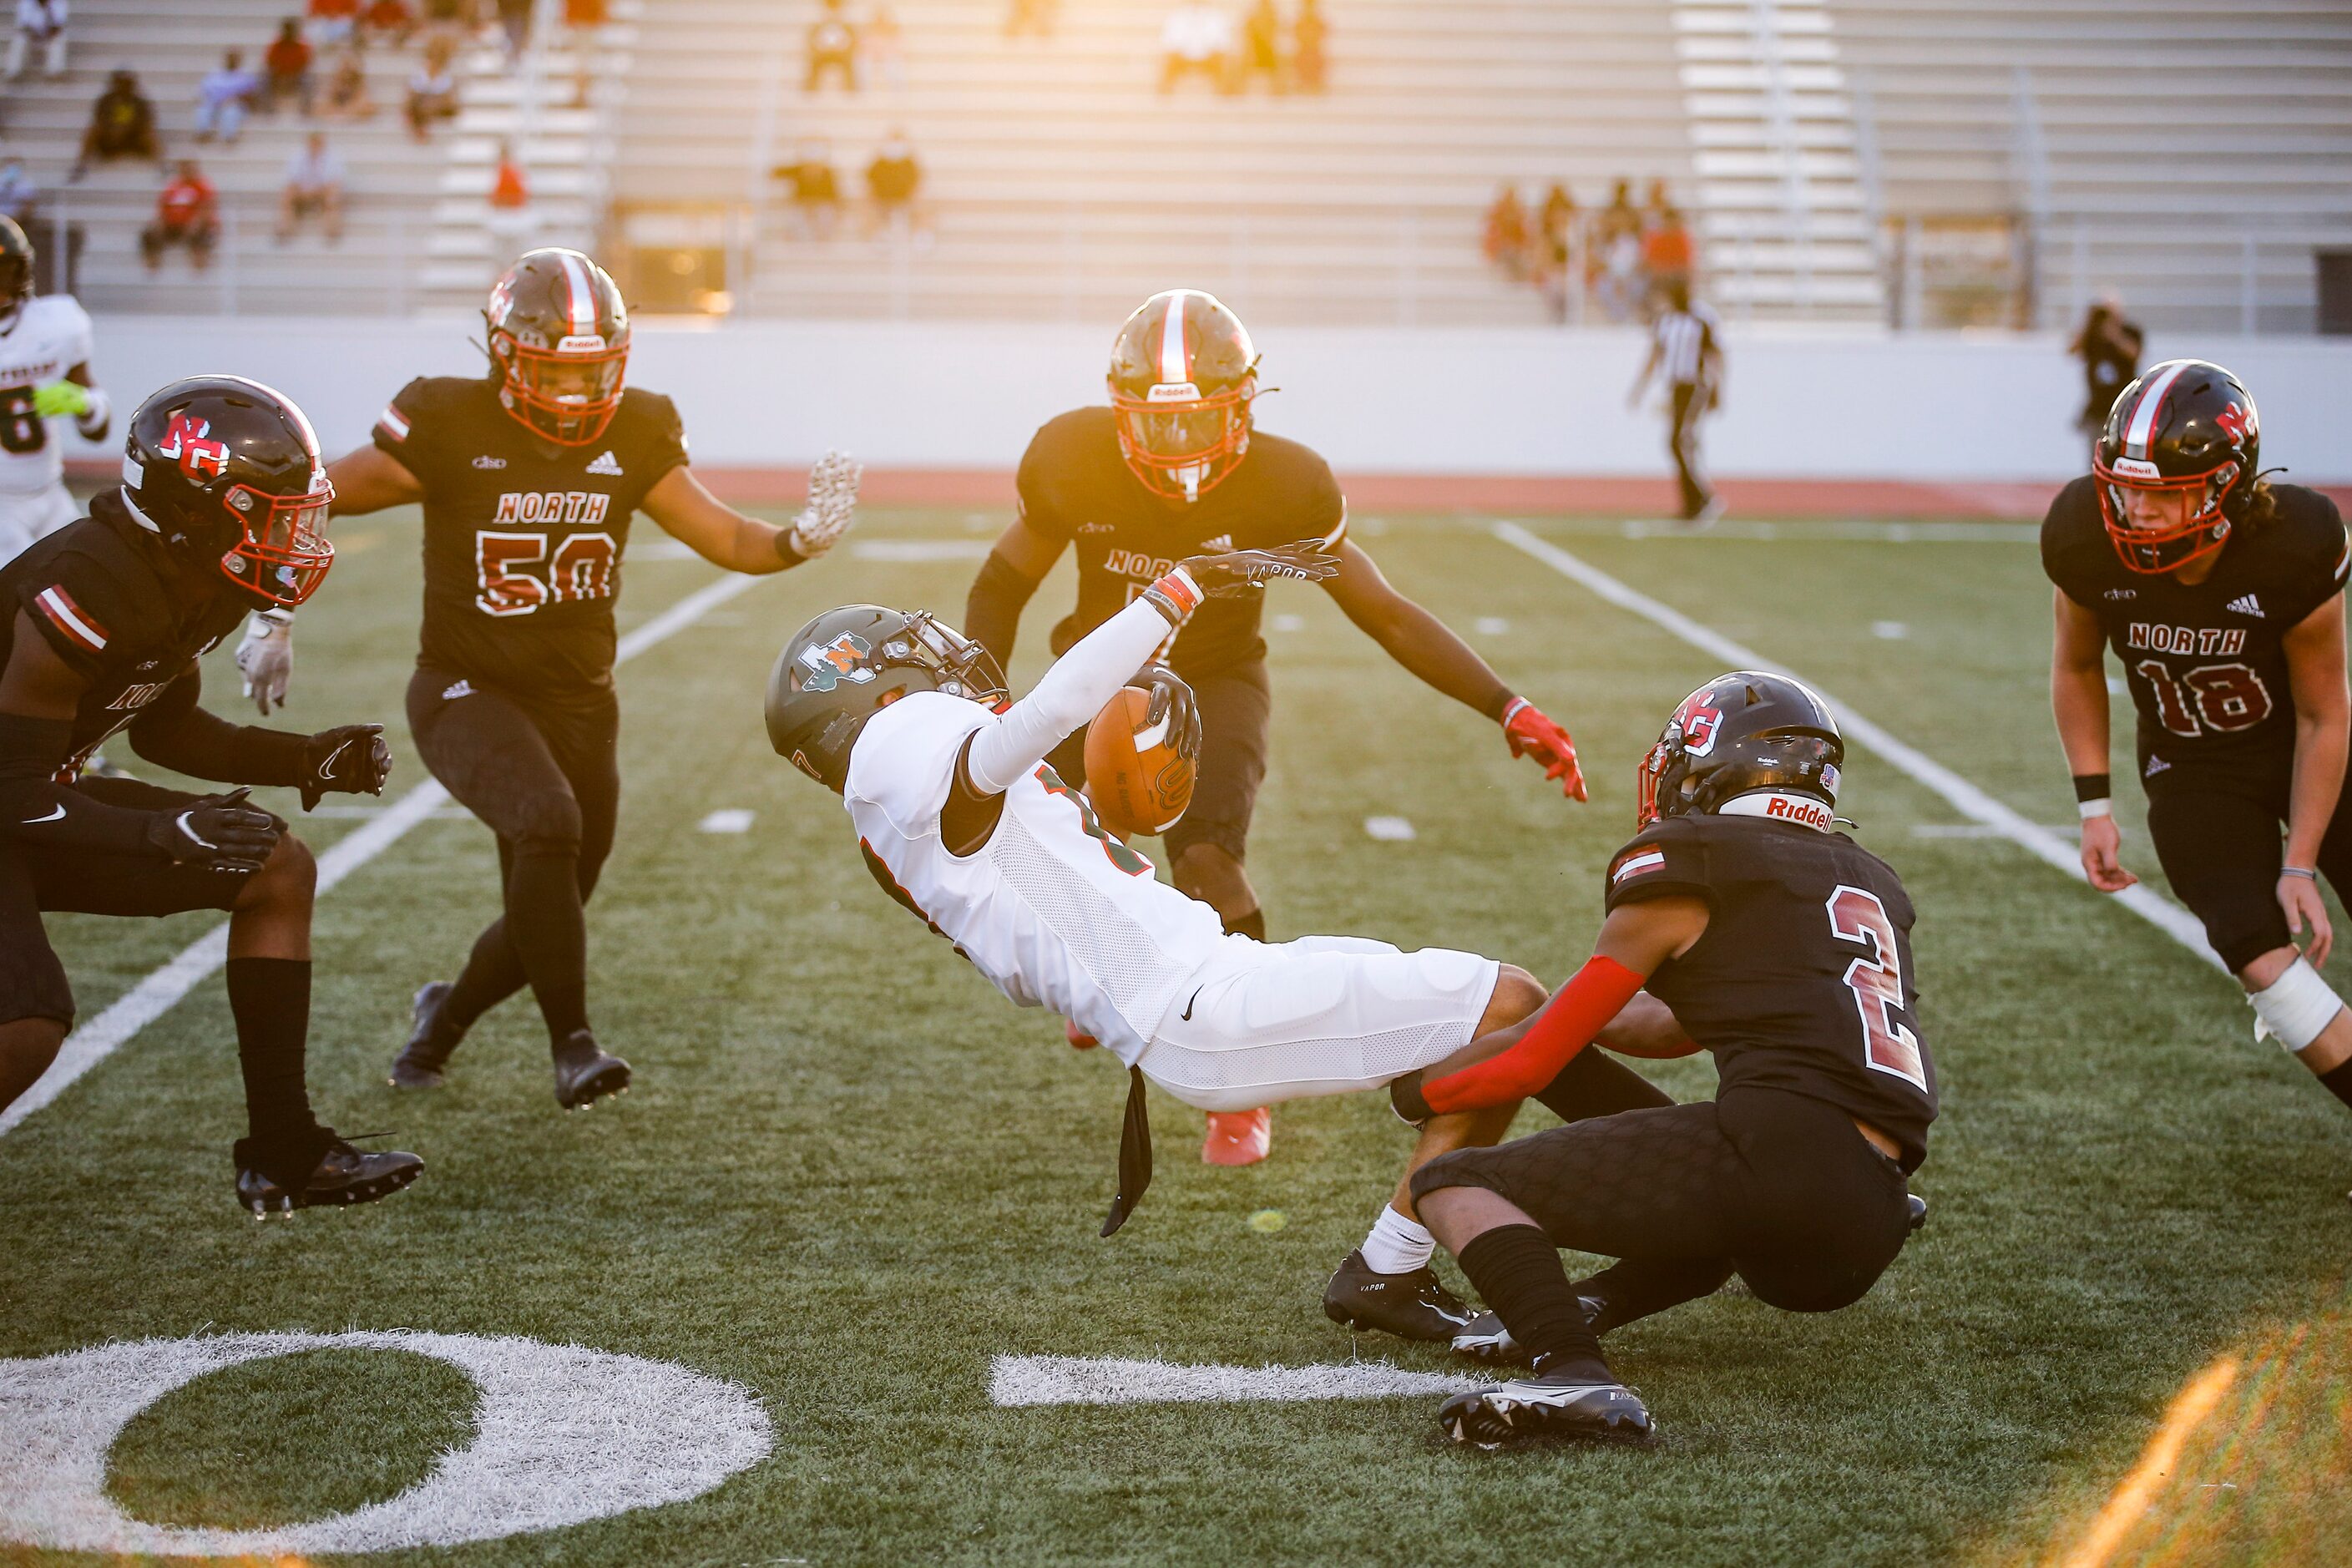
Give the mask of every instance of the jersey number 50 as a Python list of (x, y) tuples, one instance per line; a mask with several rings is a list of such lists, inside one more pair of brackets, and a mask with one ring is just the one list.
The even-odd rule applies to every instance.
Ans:
[(1904, 1005), (1901, 956), (1894, 926), (1879, 896), (1864, 889), (1841, 884), (1825, 903), (1833, 936), (1841, 941), (1860, 943), (1872, 950), (1870, 956), (1853, 959), (1845, 969), (1843, 980), (1852, 991), (1863, 1027), (1865, 1066), (1905, 1079), (1924, 1091), (1927, 1088), (1923, 1060), (1916, 1034), (1896, 1017)]
[[(599, 531), (565, 534), (549, 559), (550, 535), (543, 531), (482, 531), (477, 533), (478, 607), (488, 616), (503, 617), (530, 615), (544, 604), (611, 597), (617, 547), (612, 536)], [(545, 562), (543, 573), (529, 571)]]

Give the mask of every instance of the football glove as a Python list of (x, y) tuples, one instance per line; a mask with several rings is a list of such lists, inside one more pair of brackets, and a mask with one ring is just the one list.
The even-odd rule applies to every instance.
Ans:
[(1587, 789), (1570, 733), (1521, 696), (1507, 706), (1501, 722), (1513, 757), (1531, 756), (1544, 766), (1547, 779), (1561, 780), (1564, 795), (1580, 802), (1588, 800)]
[(811, 468), (807, 505), (791, 527), (788, 541), (795, 553), (807, 560), (824, 554), (853, 524), (863, 466), (844, 453), (830, 450)]
[(1206, 596), (1217, 598), (1237, 597), (1261, 591), (1268, 581), (1284, 578), (1322, 583), (1336, 574), (1340, 565), (1337, 556), (1323, 552), (1318, 543), (1302, 543), (1269, 550), (1250, 550), (1190, 557), (1180, 563)]
[(62, 379), (36, 388), (34, 395), (35, 413), (43, 417), (80, 416), (91, 407), (89, 390), (71, 380)]
[(281, 831), (274, 816), (245, 803), (251, 790), (248, 785), (220, 795), (203, 797), (177, 810), (155, 812), (147, 827), (147, 841), (175, 861), (223, 872), (247, 873), (258, 870), (271, 853)]
[(241, 674), (244, 696), (256, 701), (260, 712), (265, 715), (286, 705), (292, 662), (291, 634), (293, 613), (284, 610), (257, 611), (249, 617), (243, 636), (235, 651), (235, 661)]
[(305, 744), (304, 777), (299, 786), (304, 811), (311, 810), (323, 794), (341, 793), (380, 795), (391, 771), (392, 757), (380, 723), (341, 726), (311, 735)]
[(1202, 727), (1194, 693), (1187, 682), (1164, 665), (1154, 663), (1144, 666), (1131, 684), (1150, 693), (1146, 722), (1154, 726), (1166, 720), (1176, 753), (1186, 762), (1197, 762), (1202, 737)]

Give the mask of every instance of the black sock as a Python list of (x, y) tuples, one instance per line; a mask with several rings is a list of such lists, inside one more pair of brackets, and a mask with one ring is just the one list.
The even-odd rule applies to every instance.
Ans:
[(2319, 1082), (2348, 1107), (2352, 1107), (2352, 1060), (2347, 1060), (2327, 1072), (2316, 1076)]
[(1625, 1110), (1666, 1107), (1675, 1103), (1669, 1096), (1602, 1049), (1588, 1046), (1569, 1062), (1548, 1086), (1534, 1097), (1566, 1122), (1617, 1114)]
[(523, 988), (529, 981), (507, 935), (503, 916), (486, 928), (475, 942), (467, 963), (437, 1013), (436, 1034), (439, 1043), (453, 1046), (481, 1015)]
[(506, 892), (507, 934), (541, 1011), (552, 1048), (561, 1048), (573, 1033), (586, 1027), (584, 916), (579, 887), (576, 851), (536, 852), (527, 847), (516, 856)]
[(297, 1152), (316, 1143), (317, 1122), (307, 1097), (304, 1068), (313, 965), (307, 960), (231, 957), (226, 966), (226, 989), (238, 1036), (238, 1048), (248, 1116), (248, 1135), (254, 1149), (274, 1153)]
[(1622, 1261), (1571, 1286), (1578, 1295), (1599, 1299), (1603, 1305), (1589, 1324), (1596, 1339), (1627, 1324), (1684, 1302), (1715, 1293), (1733, 1271), (1727, 1258), (1687, 1260), (1640, 1259)]
[(1265, 942), (1265, 923), (1262, 907), (1239, 917), (1224, 920), (1223, 925), (1225, 934), (1239, 934), (1259, 942)]
[(1568, 1281), (1556, 1246), (1543, 1230), (1531, 1225), (1508, 1225), (1483, 1232), (1457, 1252), (1457, 1260), (1475, 1289), (1517, 1340), (1532, 1356), (1556, 1358), (1540, 1369), (1546, 1373), (1564, 1371), (1602, 1381), (1613, 1381), (1577, 1295)]

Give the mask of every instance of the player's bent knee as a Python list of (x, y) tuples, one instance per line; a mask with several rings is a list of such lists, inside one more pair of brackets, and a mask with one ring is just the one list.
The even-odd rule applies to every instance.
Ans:
[(317, 871), (316, 858), (306, 844), (289, 831), (280, 835), (261, 868), (251, 876), (242, 895), (236, 900), (237, 908), (251, 908), (268, 904), (310, 903), (315, 896)]
[(2250, 1000), (2264, 1029), (2286, 1050), (2299, 1053), (2317, 1040), (2345, 1005), (2308, 962), (2298, 954), (2266, 987), (2250, 993)]
[(1811, 1313), (1838, 1311), (1861, 1300), (1872, 1289), (1883, 1269), (1820, 1265), (1797, 1268), (1746, 1268), (1738, 1270), (1757, 1300), (1780, 1310)]
[(1480, 1037), (1517, 1023), (1540, 1010), (1549, 999), (1548, 991), (1532, 974), (1514, 964), (1499, 964), (1495, 987), (1475, 1032)]
[(576, 800), (567, 794), (543, 795), (527, 803), (512, 835), (518, 855), (545, 857), (577, 857), (582, 849), (583, 832), (583, 815)]

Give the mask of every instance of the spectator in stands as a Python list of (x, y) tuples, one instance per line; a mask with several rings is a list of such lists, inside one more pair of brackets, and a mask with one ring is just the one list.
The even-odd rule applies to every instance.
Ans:
[(305, 217), (320, 217), (328, 243), (338, 244), (341, 237), (345, 173), (341, 158), (330, 148), (324, 132), (309, 132), (304, 146), (289, 156), (281, 195), (276, 238), (280, 245), (290, 239)]
[(455, 42), (446, 36), (434, 37), (426, 47), (423, 61), (409, 80), (404, 111), (414, 138), (421, 142), (427, 139), (434, 122), (453, 119), (457, 112), (457, 88), (451, 62), (455, 52)]
[(31, 46), (37, 43), (44, 47), (44, 76), (53, 79), (65, 75), (67, 66), (68, 0), (16, 0), (16, 28), (8, 48), (5, 76), (11, 82), (21, 77)]
[(572, 108), (589, 108), (592, 74), (600, 32), (610, 21), (608, 0), (565, 0), (564, 23), (574, 65)]
[(378, 106), (370, 94), (363, 64), (357, 48), (345, 48), (338, 54), (314, 102), (314, 110), (320, 119), (359, 121), (372, 118)]
[(520, 60), (528, 45), (535, 0), (496, 0), (495, 9), (508, 68), (512, 69)]
[(1551, 181), (1537, 214), (1534, 243), (1537, 279), (1551, 307), (1555, 321), (1568, 321), (1577, 214), (1574, 200), (1561, 181)]
[(261, 85), (258, 74), (244, 68), (242, 52), (231, 49), (225, 54), (223, 64), (200, 80), (194, 122), (198, 142), (218, 139), (233, 144), (240, 135), (246, 116)]
[(1610, 203), (1595, 216), (1589, 230), (1588, 283), (1608, 322), (1622, 323), (1633, 320), (1641, 302), (1640, 269), (1642, 221), (1632, 202), (1630, 180), (1620, 178), (1613, 183)]
[(362, 0), (308, 0), (304, 28), (306, 39), (315, 50), (322, 52), (339, 49), (354, 42)]
[(372, 0), (361, 16), (362, 35), (369, 42), (387, 43), (396, 47), (404, 46), (417, 25), (416, 14), (407, 0)]
[(161, 160), (153, 107), (140, 88), (135, 73), (120, 68), (110, 75), (108, 86), (93, 102), (91, 117), (68, 180), (79, 180), (92, 161), (103, 162), (125, 155)]
[(0, 215), (16, 222), (20, 226), (30, 227), (38, 198), (38, 187), (26, 168), (20, 156), (11, 153), (0, 164)]
[(807, 60), (803, 86), (804, 93), (815, 93), (827, 72), (837, 72), (846, 91), (856, 92), (858, 84), (856, 72), (857, 30), (842, 13), (843, 0), (823, 0), (823, 12), (809, 26), (807, 37)]
[(1659, 303), (1679, 293), (1686, 299), (1690, 291), (1696, 262), (1695, 243), (1678, 211), (1669, 205), (1661, 213), (1643, 237), (1642, 247), (1642, 269), (1644, 276), (1646, 298)]
[(311, 68), (314, 58), (312, 47), (302, 37), (300, 22), (294, 17), (282, 20), (278, 33), (264, 54), (266, 76), (262, 102), (269, 112), (278, 112), (290, 98), (306, 116), (311, 107)]
[(1664, 178), (1654, 176), (1650, 182), (1640, 216), (1642, 226), (1645, 233), (1658, 225), (1673, 208)]
[(510, 142), (500, 142), (488, 201), (490, 211), (485, 226), (492, 233), (506, 237), (511, 249), (528, 248), (540, 223), (539, 214), (532, 203), (528, 177)]
[(1263, 75), (1274, 91), (1280, 94), (1286, 88), (1281, 42), (1281, 22), (1273, 0), (1255, 0), (1242, 23), (1241, 67), (1243, 86)]
[(1328, 25), (1322, 16), (1318, 0), (1299, 0), (1299, 8), (1293, 25), (1293, 44), (1289, 65), (1289, 79), (1294, 91), (1319, 95), (1328, 89)]
[(2137, 376), (2144, 342), (2143, 329), (2124, 315), (2119, 299), (2109, 293), (2093, 304), (2068, 352), (2083, 361), (2085, 376), (2086, 400), (2076, 424), (2085, 434), (2095, 435), (2104, 428), (2116, 395)]
[(917, 204), (922, 175), (920, 165), (903, 129), (893, 127), (865, 171), (873, 210), (868, 233), (885, 226), (898, 233), (916, 226)]
[(1719, 404), (1723, 375), (1723, 355), (1719, 326), (1712, 309), (1691, 300), (1686, 284), (1675, 282), (1664, 288), (1662, 310), (1653, 325), (1651, 352), (1629, 395), (1629, 406), (1637, 407), (1653, 376), (1662, 371), (1669, 387), (1669, 447), (1675, 467), (1683, 519), (1703, 527), (1718, 518), (1724, 507), (1706, 478), (1697, 447), (1701, 417)]
[(775, 178), (789, 182), (794, 223), (803, 237), (829, 237), (837, 223), (842, 204), (837, 177), (832, 164), (829, 147), (824, 139), (813, 137), (803, 140), (794, 163), (777, 166), (772, 173)]
[(1059, 0), (1011, 0), (1004, 30), (1006, 37), (1014, 37), (1025, 32), (1033, 32), (1041, 37), (1051, 37)]
[(159, 268), (166, 249), (173, 245), (185, 245), (194, 266), (200, 270), (208, 265), (219, 231), (216, 195), (213, 186), (202, 175), (194, 160), (181, 160), (176, 176), (163, 189), (158, 198), (155, 220), (143, 229), (141, 238), (142, 257), (151, 272)]
[(1516, 281), (1527, 277), (1528, 234), (1526, 212), (1516, 186), (1505, 184), (1485, 216), (1482, 248), (1486, 259)]
[(1190, 0), (1172, 8), (1164, 21), (1161, 37), (1162, 65), (1160, 90), (1166, 94), (1186, 75), (1204, 74), (1223, 91), (1233, 91), (1238, 83), (1235, 67), (1236, 40), (1232, 18), (1220, 7), (1202, 0)]
[(887, 4), (877, 4), (859, 35), (859, 48), (866, 67), (869, 80), (877, 80), (893, 92), (903, 92), (907, 85), (902, 29)]

